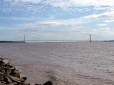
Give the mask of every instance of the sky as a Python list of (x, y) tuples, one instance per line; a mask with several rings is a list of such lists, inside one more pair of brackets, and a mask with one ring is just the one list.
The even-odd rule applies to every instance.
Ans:
[(0, 0), (0, 40), (23, 40), (23, 37), (25, 34), (26, 40), (89, 40), (89, 34), (91, 34), (93, 40), (114, 40), (114, 0)]

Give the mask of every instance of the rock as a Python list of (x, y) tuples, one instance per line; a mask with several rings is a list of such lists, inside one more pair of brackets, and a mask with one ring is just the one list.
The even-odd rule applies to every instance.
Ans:
[(6, 64), (9, 64), (9, 60), (4, 60), (2, 61)]
[(18, 70), (16, 70), (16, 68), (11, 65), (10, 66), (9, 60), (7, 60), (0, 58), (0, 85), (31, 85), (24, 82), (28, 79), (25, 77), (20, 78), (20, 74)]
[(52, 85), (52, 82), (51, 81), (47, 81), (47, 82), (42, 85)]
[[(0, 59), (0, 85), (30, 85), (30, 84), (26, 82), (27, 78), (28, 77), (21, 77), (20, 79), (20, 73), (14, 66), (10, 65), (9, 60), (8, 60), (1, 58)], [(47, 81), (46, 83), (42, 84), (34, 84), (37, 85), (53, 85), (51, 81)]]
[(53, 85), (51, 81), (47, 81), (46, 83), (42, 84), (34, 84), (37, 85)]

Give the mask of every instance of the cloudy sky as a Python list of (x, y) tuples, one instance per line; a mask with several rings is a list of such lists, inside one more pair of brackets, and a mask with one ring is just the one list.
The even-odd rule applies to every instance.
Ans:
[(23, 36), (25, 33), (26, 37), (26, 40), (88, 40), (89, 38), (89, 34), (92, 34), (92, 38), (95, 40), (110, 40), (114, 39), (114, 0), (0, 0), (0, 40), (23, 40)]

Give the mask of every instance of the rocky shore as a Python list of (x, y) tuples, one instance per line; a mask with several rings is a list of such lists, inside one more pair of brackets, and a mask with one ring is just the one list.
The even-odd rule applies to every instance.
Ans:
[[(26, 81), (27, 79), (27, 77), (22, 77), (20, 76), (20, 72), (13, 66), (8, 62), (10, 61), (2, 58), (0, 58), (0, 85), (29, 85), (31, 84)], [(50, 81), (45, 82), (47, 83), (41, 84), (34, 84), (37, 85), (52, 85), (52, 82)]]

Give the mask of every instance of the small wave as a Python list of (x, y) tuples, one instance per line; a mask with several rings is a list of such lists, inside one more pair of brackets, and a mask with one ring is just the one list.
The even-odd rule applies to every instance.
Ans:
[(62, 74), (54, 70), (49, 70), (46, 72), (48, 77), (49, 77), (49, 80), (53, 82), (53, 85), (79, 85), (81, 84), (77, 84), (73, 82), (73, 81), (62, 75), (60, 75)]

